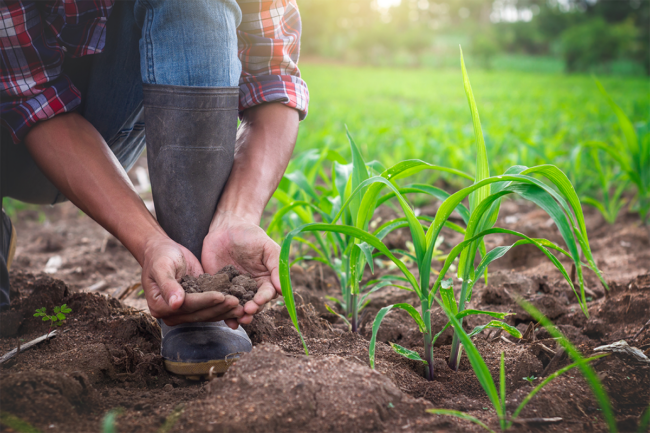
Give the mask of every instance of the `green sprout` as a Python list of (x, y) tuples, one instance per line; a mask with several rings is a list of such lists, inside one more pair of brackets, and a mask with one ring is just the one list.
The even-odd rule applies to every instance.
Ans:
[(524, 380), (528, 382), (532, 385), (535, 380), (538, 379), (538, 378), (533, 375), (530, 376), (521, 378)]
[(43, 307), (35, 310), (34, 317), (42, 317), (42, 321), (49, 321), (50, 324), (47, 335), (49, 335), (54, 328), (61, 326), (66, 319), (66, 315), (73, 311), (66, 305), (68, 304), (64, 304), (60, 306), (55, 306), (53, 310), (54, 315), (47, 315), (47, 308)]

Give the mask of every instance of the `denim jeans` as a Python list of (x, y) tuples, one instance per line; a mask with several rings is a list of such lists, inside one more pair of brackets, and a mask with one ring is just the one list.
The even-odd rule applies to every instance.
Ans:
[[(78, 112), (98, 130), (127, 172), (135, 163), (145, 147), (145, 132), (142, 83), (200, 87), (237, 87), (242, 66), (237, 55), (237, 29), (241, 20), (241, 10), (235, 0), (136, 0), (116, 2), (107, 25), (106, 47), (102, 53), (64, 61), (64, 71), (83, 94), (83, 100)], [(54, 204), (66, 199), (38, 168), (23, 144), (13, 144), (8, 133), (2, 129), (2, 195), (35, 204)]]
[[(241, 10), (235, 0), (137, 0), (116, 2), (107, 25), (106, 45), (103, 53), (64, 61), (64, 71), (83, 94), (83, 100), (78, 112), (98, 130), (124, 169), (128, 171), (135, 163), (145, 147), (145, 132), (142, 83), (199, 87), (238, 87), (241, 65), (237, 55), (237, 29), (241, 20)], [(37, 204), (55, 204), (66, 199), (40, 170), (23, 144), (13, 144), (9, 133), (2, 129), (1, 144), (2, 148), (1, 187), (2, 196)], [(0, 286), (0, 310), (9, 307), (9, 287), (3, 282)]]

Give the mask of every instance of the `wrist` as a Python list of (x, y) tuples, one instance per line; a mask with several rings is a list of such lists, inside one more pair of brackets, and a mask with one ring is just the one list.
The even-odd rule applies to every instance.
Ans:
[(147, 255), (147, 251), (154, 248), (161, 243), (170, 239), (158, 224), (146, 224), (135, 229), (133, 228), (126, 229), (123, 236), (118, 235), (116, 236), (131, 253), (141, 266), (143, 266)]
[(222, 229), (232, 221), (244, 222), (256, 225), (259, 225), (261, 218), (261, 212), (255, 212), (254, 210), (248, 209), (244, 206), (224, 207), (220, 205), (215, 213), (208, 232), (211, 232)]

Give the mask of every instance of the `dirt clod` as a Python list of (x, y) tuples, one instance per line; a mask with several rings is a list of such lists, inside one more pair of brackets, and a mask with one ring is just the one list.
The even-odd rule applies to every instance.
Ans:
[(233, 296), (239, 299), (241, 306), (253, 299), (258, 290), (256, 281), (249, 275), (242, 275), (234, 266), (228, 265), (214, 275), (206, 274), (201, 275), (197, 278), (188, 274), (182, 278), (181, 285), (186, 293), (200, 293), (216, 291)]

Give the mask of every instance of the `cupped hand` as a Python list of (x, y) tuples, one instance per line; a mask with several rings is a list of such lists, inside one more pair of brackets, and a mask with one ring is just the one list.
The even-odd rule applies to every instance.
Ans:
[(203, 269), (199, 261), (189, 250), (165, 236), (160, 236), (153, 239), (149, 239), (145, 247), (142, 277), (142, 284), (147, 302), (152, 316), (161, 319), (169, 326), (190, 322), (215, 321), (240, 318), (244, 315), (244, 310), (239, 304), (237, 298), (217, 292), (186, 294), (179, 282), (183, 276), (190, 274), (196, 277), (203, 273)]
[(205, 272), (213, 274), (225, 266), (232, 265), (242, 272), (251, 274), (252, 278), (257, 282), (258, 291), (253, 300), (247, 302), (244, 307), (244, 315), (236, 320), (227, 320), (228, 325), (232, 327), (238, 323), (248, 324), (252, 321), (253, 315), (261, 311), (264, 305), (282, 293), (279, 278), (279, 264), (280, 246), (269, 237), (260, 226), (236, 215), (226, 212), (219, 212), (215, 217), (209, 233), (204, 240), (202, 254), (202, 262)]

